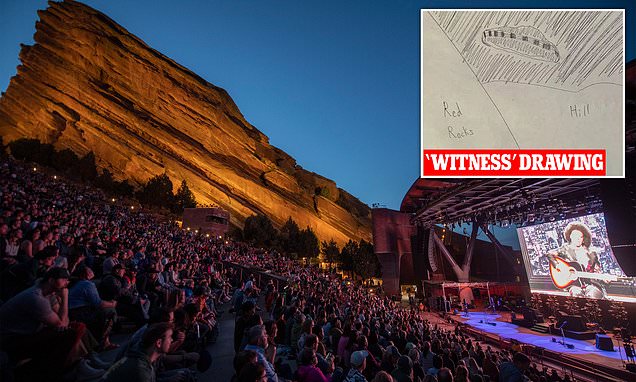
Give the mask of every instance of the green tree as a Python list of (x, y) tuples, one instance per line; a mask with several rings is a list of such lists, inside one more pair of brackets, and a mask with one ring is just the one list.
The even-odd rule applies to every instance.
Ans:
[(353, 263), (355, 254), (358, 252), (359, 248), (358, 243), (354, 241), (349, 240), (342, 249), (340, 256), (341, 270), (352, 272), (353, 270)]
[(281, 228), (279, 237), (278, 241), (279, 247), (281, 251), (289, 255), (295, 254), (298, 255), (299, 253), (299, 240), (300, 230), (296, 222), (290, 217), (289, 217), (285, 224)]
[(51, 166), (55, 152), (54, 148), (52, 144), (42, 144), (40, 143), (37, 147), (37, 149), (32, 160), (37, 163), (44, 166)]
[(111, 172), (107, 169), (104, 169), (101, 174), (97, 176), (94, 182), (94, 185), (108, 192), (113, 193), (115, 190), (115, 181), (113, 180)]
[(133, 196), (134, 192), (134, 188), (133, 186), (129, 184), (127, 180), (124, 180), (119, 182), (115, 182), (114, 188), (114, 192), (119, 195), (124, 196)]
[(56, 151), (53, 157), (52, 165), (56, 170), (64, 172), (71, 172), (73, 168), (77, 166), (79, 162), (79, 158), (72, 150), (68, 149), (64, 149), (60, 151)]
[(182, 213), (185, 208), (193, 208), (197, 206), (196, 200), (192, 192), (189, 188), (187, 184), (186, 180), (183, 180), (180, 186), (175, 195), (175, 208), (174, 213)]
[(338, 259), (340, 252), (336, 242), (332, 238), (329, 242), (323, 241), (321, 245), (324, 256), (326, 261), (329, 265), (330, 271), (333, 263), (338, 261)]
[(302, 257), (313, 258), (317, 257), (320, 252), (319, 241), (313, 230), (309, 226), (305, 229), (300, 231), (298, 237), (298, 252)]
[(8, 146), (9, 146), (12, 156), (19, 160), (29, 161), (33, 161), (37, 155), (37, 153), (40, 149), (40, 141), (37, 139), (21, 138), (14, 141), (10, 142)]
[(373, 245), (365, 240), (361, 240), (353, 257), (353, 271), (357, 274), (365, 281), (372, 277), (376, 277), (380, 275), (380, 264), (374, 252)]
[(174, 204), (173, 186), (172, 182), (166, 173), (151, 178), (143, 187), (138, 194), (138, 199), (143, 203), (166, 208), (171, 209)]
[(91, 151), (80, 159), (77, 165), (77, 171), (79, 175), (82, 180), (92, 181), (96, 179), (98, 174), (97, 173), (96, 162), (94, 153)]
[(246, 219), (243, 231), (243, 236), (245, 240), (257, 246), (269, 247), (274, 243), (277, 236), (277, 232), (269, 218), (267, 216), (259, 214), (260, 215), (252, 215)]

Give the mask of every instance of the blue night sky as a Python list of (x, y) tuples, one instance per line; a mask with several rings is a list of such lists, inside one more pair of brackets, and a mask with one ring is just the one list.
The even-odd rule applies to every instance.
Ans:
[[(496, 2), (492, 1), (300, 1), (294, 0), (266, 1), (229, 0), (223, 1), (122, 1), (100, 1), (86, 0), (87, 4), (101, 11), (154, 48), (198, 74), (210, 82), (227, 90), (249, 122), (270, 137), (270, 142), (293, 156), (302, 167), (327, 177), (368, 204), (378, 203), (397, 210), (404, 195), (419, 174), (419, 8), (539, 8), (556, 5), (553, 1)], [(5, 90), (18, 65), (19, 43), (32, 44), (37, 10), (46, 8), (46, 0), (0, 0), (0, 89)], [(560, 1), (560, 8), (627, 8), (627, 61), (634, 59), (634, 0), (618, 1)]]

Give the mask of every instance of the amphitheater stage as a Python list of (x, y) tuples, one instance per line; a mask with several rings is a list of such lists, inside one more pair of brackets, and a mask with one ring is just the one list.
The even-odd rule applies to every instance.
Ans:
[(539, 363), (544, 360), (551, 363), (573, 368), (583, 375), (597, 371), (607, 376), (607, 380), (615, 380), (619, 378), (627, 380), (636, 380), (636, 375), (625, 370), (623, 362), (625, 358), (625, 352), (623, 348), (619, 349), (617, 340), (613, 338), (614, 351), (605, 351), (597, 349), (594, 340), (578, 340), (565, 337), (565, 343), (573, 346), (567, 347), (561, 344), (562, 338), (548, 333), (540, 333), (524, 327), (512, 324), (510, 314), (500, 312), (496, 314), (479, 311), (470, 311), (467, 317), (463, 313), (455, 315), (447, 315), (447, 318), (462, 325), (463, 329), (475, 335), (484, 337), (486, 341), (491, 342), (502, 348), (509, 348), (513, 346), (515, 341), (519, 343), (523, 352), (531, 356), (535, 362)]

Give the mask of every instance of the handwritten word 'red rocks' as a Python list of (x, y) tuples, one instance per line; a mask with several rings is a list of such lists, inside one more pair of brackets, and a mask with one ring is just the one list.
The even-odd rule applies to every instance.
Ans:
[[(455, 102), (454, 105), (450, 105), (445, 101), (442, 102), (443, 116), (444, 118), (450, 121), (459, 121), (463, 115), (461, 108), (458, 102)], [(447, 127), (448, 135), (450, 139), (460, 139), (468, 137), (474, 135), (474, 131), (463, 126), (459, 127), (453, 124), (449, 124)]]

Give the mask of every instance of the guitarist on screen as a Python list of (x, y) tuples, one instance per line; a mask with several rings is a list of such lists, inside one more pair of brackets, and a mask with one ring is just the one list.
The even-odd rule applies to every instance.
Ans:
[[(591, 273), (602, 273), (601, 266), (596, 252), (590, 249), (592, 236), (591, 232), (587, 226), (579, 222), (569, 223), (564, 232), (563, 235), (567, 243), (547, 254), (551, 267), (551, 271), (560, 272), (569, 272), (569, 270), (563, 266), (564, 262), (568, 262), (570, 266), (577, 271)], [(575, 282), (563, 289), (569, 292), (571, 296), (577, 297), (600, 298), (606, 298), (607, 293), (602, 281), (585, 278), (578, 278)]]

